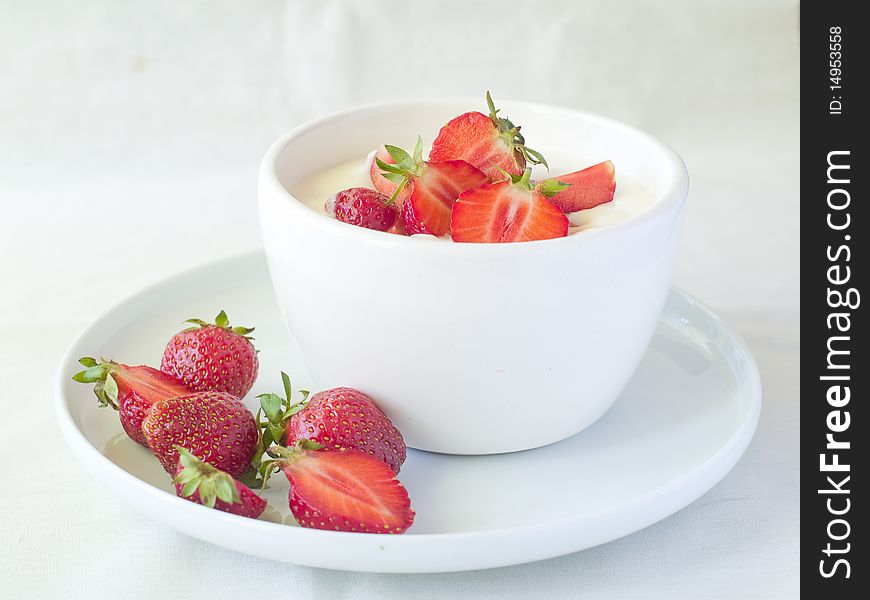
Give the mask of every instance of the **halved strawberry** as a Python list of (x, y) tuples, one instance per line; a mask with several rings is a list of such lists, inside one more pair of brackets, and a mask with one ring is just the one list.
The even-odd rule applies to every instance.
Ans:
[(279, 457), (274, 463), (282, 469), (290, 483), (289, 508), (301, 527), (352, 532), (377, 533), (402, 533), (410, 527), (414, 519), (407, 491), (395, 477), (391, 468), (381, 460), (356, 450), (348, 450), (325, 452), (312, 449), (321, 445), (303, 439), (297, 446), (288, 448), (274, 447), (269, 452)]
[(608, 160), (582, 170), (550, 179), (544, 181), (558, 181), (569, 184), (568, 188), (556, 193), (550, 200), (566, 213), (587, 209), (612, 201), (616, 187), (615, 168), (612, 162)]
[[(395, 192), (398, 184), (385, 177), (378, 165), (376, 159), (388, 164), (395, 164), (395, 161), (383, 145), (371, 154), (370, 164), (369, 168), (371, 181), (375, 189), (390, 198)], [(396, 206), (400, 207), (411, 190), (406, 188), (394, 199)]]
[(480, 169), (486, 176), (494, 181), (504, 178), (499, 168), (512, 174), (522, 175), (527, 163), (548, 165), (541, 154), (525, 146), (525, 139), (520, 133), (520, 126), (515, 126), (509, 119), (500, 117), (489, 92), (487, 92), (486, 99), (489, 109), (489, 116), (479, 112), (468, 112), (454, 118), (442, 127), (431, 148), (429, 160), (433, 162), (461, 159)]
[(99, 361), (90, 357), (83, 357), (79, 361), (86, 369), (73, 375), (73, 380), (82, 383), (95, 383), (94, 392), (101, 407), (110, 406), (119, 412), (120, 421), (124, 430), (132, 440), (148, 448), (147, 440), (142, 430), (142, 423), (153, 403), (165, 399), (189, 394), (190, 390), (178, 379), (161, 371), (145, 365), (132, 366), (105, 359)]
[(422, 160), (422, 140), (419, 138), (412, 156), (400, 148), (389, 145), (385, 146), (396, 164), (390, 164), (376, 158), (376, 165), (382, 169), (384, 177), (398, 185), (392, 197), (397, 198), (405, 189), (410, 188), (410, 192), (401, 208), (402, 219), (408, 234), (430, 234), (440, 237), (449, 232), (451, 207), (462, 192), (488, 182), (488, 178), (478, 169), (462, 160), (452, 160), (441, 162), (427, 162)]
[(533, 187), (530, 182), (531, 169), (526, 169), (522, 176), (510, 175), (510, 180), (494, 183), (464, 192), (453, 206), (451, 221), (452, 239), (457, 242), (519, 242), (563, 237), (567, 235), (569, 223), (564, 213), (547, 198), (566, 188), (565, 184), (551, 180)]

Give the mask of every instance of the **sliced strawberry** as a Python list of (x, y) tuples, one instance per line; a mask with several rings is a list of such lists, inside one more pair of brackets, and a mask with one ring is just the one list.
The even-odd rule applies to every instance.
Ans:
[(612, 201), (616, 187), (615, 168), (612, 162), (608, 160), (582, 170), (553, 178), (547, 181), (557, 181), (570, 185), (568, 188), (556, 193), (550, 200), (566, 213), (587, 209)]
[[(377, 159), (387, 164), (395, 164), (395, 161), (383, 145), (372, 154), (369, 168), (371, 181), (375, 189), (390, 198), (395, 192), (398, 184), (385, 177), (377, 164)], [(405, 189), (394, 200), (396, 205), (400, 207), (410, 192), (410, 189)]]
[(179, 446), (175, 449), (179, 452), (179, 460), (174, 480), (177, 496), (205, 506), (229, 513), (256, 519), (263, 513), (267, 503), (247, 486), (233, 478), (228, 474), (199, 459), (186, 449)]
[(527, 163), (546, 165), (546, 161), (541, 154), (526, 147), (524, 138), (520, 133), (520, 127), (513, 124), (509, 119), (500, 117), (488, 91), (486, 99), (490, 111), (488, 115), (478, 112), (468, 112), (456, 117), (443, 126), (432, 145), (429, 160), (435, 162), (459, 159), (464, 160), (482, 171), (492, 181), (503, 179), (504, 175), (499, 169), (515, 175), (522, 175)]
[(380, 231), (389, 231), (397, 220), (397, 207), (389, 198), (382, 193), (368, 188), (357, 187), (340, 191), (328, 199), (325, 206), (327, 213), (333, 216), (338, 220), (346, 223)]
[(385, 146), (394, 163), (390, 164), (376, 158), (375, 163), (382, 171), (382, 176), (397, 184), (397, 188), (393, 195), (394, 199), (410, 188), (410, 192), (400, 210), (405, 229), (407, 234), (430, 234), (440, 237), (449, 232), (451, 206), (462, 191), (485, 184), (489, 180), (481, 171), (461, 159), (441, 162), (427, 162), (422, 160), (422, 141), (419, 137), (412, 156), (396, 146)]
[(437, 163), (425, 163), (421, 174), (413, 179), (411, 195), (406, 199), (402, 209), (402, 217), (408, 234), (429, 234), (439, 237), (450, 232), (451, 207), (464, 190), (475, 188), (488, 182), (488, 178), (479, 170), (463, 160), (451, 160)]
[(522, 176), (511, 175), (511, 180), (494, 183), (463, 192), (453, 206), (451, 221), (452, 239), (457, 242), (519, 242), (563, 237), (567, 235), (569, 223), (564, 213), (548, 200), (547, 196), (565, 187), (557, 182), (532, 187), (529, 181), (531, 170), (527, 169)]
[(119, 411), (120, 422), (124, 430), (131, 439), (144, 446), (148, 446), (141, 425), (153, 403), (165, 399), (189, 394), (190, 390), (180, 381), (172, 376), (145, 365), (132, 366), (105, 359), (99, 361), (90, 357), (83, 357), (79, 362), (87, 368), (73, 376), (74, 380), (83, 383), (95, 383), (94, 392), (101, 406), (110, 406)]
[(303, 448), (303, 443), (296, 447), (278, 450), (280, 457), (278, 463), (290, 482), (289, 505), (292, 513), (302, 527), (353, 532), (378, 533), (402, 533), (413, 524), (414, 515), (406, 489), (399, 483), (390, 467), (379, 459), (355, 450), (325, 452)]

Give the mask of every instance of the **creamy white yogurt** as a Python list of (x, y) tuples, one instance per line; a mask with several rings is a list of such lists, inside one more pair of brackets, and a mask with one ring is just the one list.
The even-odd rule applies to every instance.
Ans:
[[(621, 172), (616, 164), (616, 190), (613, 201), (594, 208), (576, 212), (568, 215), (571, 225), (568, 235), (586, 230), (617, 224), (645, 211), (655, 203), (655, 199), (640, 183)], [(360, 158), (324, 169), (293, 185), (290, 191), (295, 198), (318, 212), (325, 213), (324, 205), (327, 199), (338, 191), (352, 187), (373, 187), (369, 175), (369, 164), (367, 158)], [(562, 159), (551, 163), (550, 172), (538, 165), (533, 172), (533, 178), (538, 180), (574, 172), (595, 164), (595, 161), (576, 160), (570, 161)]]

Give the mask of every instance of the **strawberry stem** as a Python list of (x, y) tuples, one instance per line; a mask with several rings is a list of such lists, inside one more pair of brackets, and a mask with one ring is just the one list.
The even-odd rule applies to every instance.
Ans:
[(398, 185), (393, 193), (389, 198), (386, 204), (394, 204), (397, 198), (398, 198), (402, 191), (409, 181), (409, 177), (406, 175)]

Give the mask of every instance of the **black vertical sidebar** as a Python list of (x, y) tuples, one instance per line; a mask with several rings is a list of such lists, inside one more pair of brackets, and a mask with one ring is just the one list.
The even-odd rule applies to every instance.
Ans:
[(868, 70), (870, 24), (859, 17), (862, 2), (818, 1), (801, 2), (801, 243), (802, 347), (807, 350), (801, 362), (801, 591), (808, 598), (851, 598), (866, 597), (870, 572), (866, 547), (870, 540), (866, 530), (867, 496), (857, 489), (867, 489), (866, 456), (868, 452), (867, 402), (870, 389), (870, 341), (864, 302), (870, 303), (870, 295), (862, 297), (868, 269), (867, 240), (870, 230), (867, 157), (868, 135), (866, 112), (870, 111), (864, 80)]

